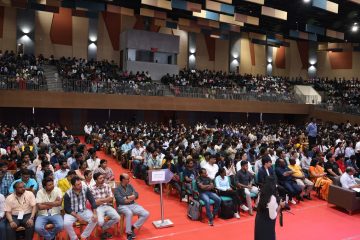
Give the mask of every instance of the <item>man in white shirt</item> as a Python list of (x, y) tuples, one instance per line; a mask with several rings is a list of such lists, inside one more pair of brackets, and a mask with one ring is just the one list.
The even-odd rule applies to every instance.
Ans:
[[(63, 228), (63, 219), (61, 213), (62, 197), (62, 193), (60, 189), (54, 186), (54, 181), (50, 178), (46, 178), (48, 179), (43, 180), (43, 189), (39, 190), (36, 197), (36, 201), (38, 210), (38, 215), (36, 219), (35, 226), (35, 230), (38, 234), (46, 239), (54, 239), (58, 232), (60, 232)], [(54, 228), (50, 230), (45, 229), (45, 226), (50, 223), (53, 224)]]
[(139, 177), (141, 169), (141, 166), (144, 160), (144, 149), (140, 147), (140, 143), (137, 141), (134, 142), (135, 148), (132, 149), (131, 154), (133, 169), (133, 178), (135, 178)]
[(214, 180), (216, 175), (218, 172), (219, 168), (217, 164), (216, 163), (216, 155), (211, 155), (209, 161), (204, 165), (204, 169), (206, 169), (208, 177), (212, 180)]
[(85, 142), (89, 144), (91, 140), (91, 136), (90, 138), (93, 129), (91, 124), (88, 121), (87, 123), (84, 127), (85, 137)]
[(355, 170), (353, 167), (347, 167), (345, 172), (340, 178), (340, 182), (342, 187), (348, 189), (355, 190), (357, 193), (357, 197), (360, 197), (360, 184), (358, 184), (355, 180), (353, 175), (354, 175), (356, 171)]
[(93, 148), (92, 148), (89, 150), (90, 156), (89, 160), (88, 158), (87, 161), (88, 169), (92, 171), (93, 171), (99, 167), (100, 163), (100, 159), (98, 158), (97, 158), (96, 154), (96, 150)]

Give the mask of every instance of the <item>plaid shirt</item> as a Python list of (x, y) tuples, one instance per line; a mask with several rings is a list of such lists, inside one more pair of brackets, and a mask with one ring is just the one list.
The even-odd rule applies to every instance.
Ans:
[[(95, 185), (91, 188), (91, 192), (95, 199), (95, 200), (100, 199), (102, 199), (110, 197), (114, 197), (112, 190), (108, 184), (104, 183), (103, 185), (99, 186)], [(105, 203), (107, 204), (102, 204), (105, 205), (112, 205), (109, 203)]]
[(12, 184), (14, 180), (14, 176), (11, 173), (7, 172), (6, 172), (2, 179), (0, 177), (0, 193), (5, 196), (5, 197), (9, 195), (9, 189)]
[(68, 190), (64, 196), (64, 209), (67, 214), (71, 214), (71, 212), (82, 212), (87, 209), (85, 208), (86, 200), (90, 200), (89, 201), (91, 205), (92, 209), (96, 209), (97, 207), (95, 200), (89, 188), (88, 188), (84, 186), (83, 187), (79, 194), (75, 193), (72, 188)]

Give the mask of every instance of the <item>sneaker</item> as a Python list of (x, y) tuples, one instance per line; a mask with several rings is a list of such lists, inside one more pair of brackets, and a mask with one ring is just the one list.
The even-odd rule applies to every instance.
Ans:
[(253, 216), (254, 215), (252, 210), (250, 210), (249, 213), (250, 216)]
[(293, 199), (289, 201), (291, 202), (290, 203), (294, 205), (296, 205), (297, 204), (295, 200)]
[(133, 178), (134, 179), (138, 178), (134, 175), (132, 176)]
[(243, 205), (241, 205), (241, 209), (244, 211), (249, 211), (249, 208), (247, 206)]
[(303, 197), (309, 200), (312, 200), (311, 195), (310, 197), (310, 193), (309, 195), (306, 195)]
[(110, 233), (106, 232), (103, 232), (101, 235), (101, 239), (111, 239), (113, 237)]
[(132, 240), (133, 238), (132, 239), (132, 234), (127, 234), (127, 240)]
[(188, 201), (187, 197), (184, 197), (184, 199), (183, 197), (181, 201), (184, 202), (188, 202)]
[(238, 219), (240, 219), (240, 217), (239, 213), (235, 212), (237, 213), (234, 213), (234, 217)]
[(213, 220), (209, 220), (208, 222), (209, 226), (214, 226)]
[(132, 231), (131, 236), (132, 234), (132, 239), (135, 239), (136, 237), (135, 231), (133, 230), (137, 229), (133, 226), (131, 228)]

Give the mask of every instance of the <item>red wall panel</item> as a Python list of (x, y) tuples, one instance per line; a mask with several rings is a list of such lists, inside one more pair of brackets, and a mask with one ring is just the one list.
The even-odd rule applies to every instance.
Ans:
[(207, 35), (205, 35), (205, 41), (207, 48), (209, 59), (209, 61), (215, 61), (215, 38), (213, 38)]
[(330, 52), (332, 51), (328, 52), (328, 53), (330, 64), (332, 69), (352, 69), (352, 51), (340, 52)]
[(308, 69), (309, 67), (309, 45), (308, 41), (297, 41), (297, 45), (301, 60), (302, 64), (302, 69)]
[(284, 69), (286, 68), (286, 61), (285, 48), (286, 47), (282, 46), (281, 47), (277, 49), (275, 60), (275, 65), (277, 68)]
[(102, 14), (109, 36), (110, 39), (114, 50), (117, 51), (119, 50), (120, 41), (121, 21), (121, 15), (116, 13), (107, 12), (103, 12)]
[(59, 8), (59, 13), (54, 13), (53, 16), (50, 32), (50, 38), (52, 42), (52, 43), (56, 44), (67, 45), (71, 46), (72, 44), (72, 9), (64, 8)]

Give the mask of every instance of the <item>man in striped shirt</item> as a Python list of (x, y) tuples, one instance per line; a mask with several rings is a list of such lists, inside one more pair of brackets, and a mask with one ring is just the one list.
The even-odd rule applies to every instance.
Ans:
[[(105, 178), (103, 174), (99, 172), (95, 172), (92, 178), (96, 181), (96, 185), (95, 185), (90, 189), (95, 199), (97, 207), (98, 225), (102, 227), (103, 231), (102, 236), (101, 234), (101, 239), (112, 238), (112, 235), (105, 231), (113, 225), (120, 221), (120, 217), (117, 212), (113, 207), (113, 202), (114, 196), (111, 189), (109, 185), (105, 183)], [(105, 215), (111, 219), (106, 222), (104, 220)]]
[[(71, 180), (72, 188), (68, 190), (64, 196), (64, 208), (65, 212), (64, 221), (64, 228), (69, 236), (70, 240), (77, 240), (78, 238), (73, 228), (73, 223), (77, 221), (81, 223), (87, 222), (88, 224), (84, 230), (81, 235), (81, 240), (87, 239), (91, 234), (93, 230), (96, 226), (98, 217), (96, 211), (97, 206), (94, 198), (89, 188), (88, 188), (82, 184), (81, 180), (78, 176), (74, 176)], [(87, 209), (85, 205), (87, 200), (90, 202), (93, 212), (91, 210)]]

